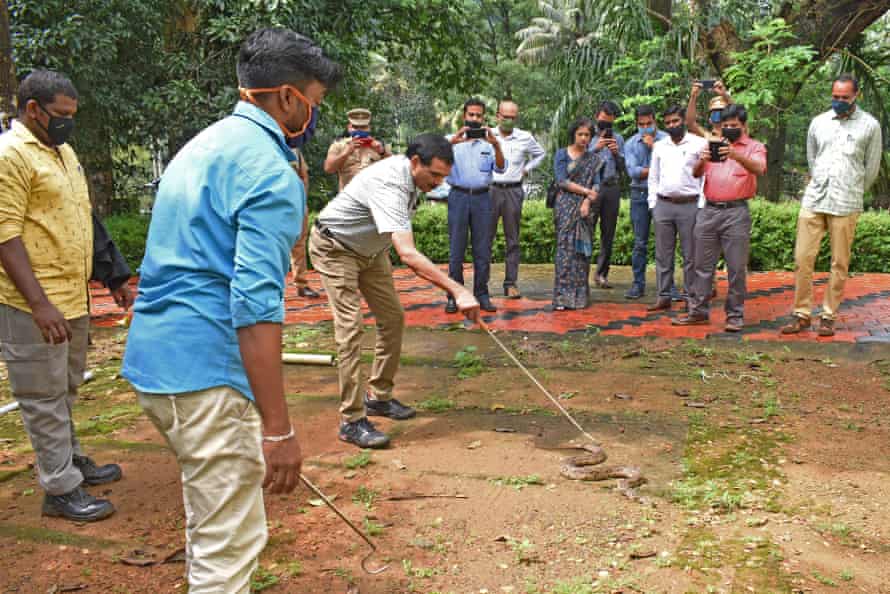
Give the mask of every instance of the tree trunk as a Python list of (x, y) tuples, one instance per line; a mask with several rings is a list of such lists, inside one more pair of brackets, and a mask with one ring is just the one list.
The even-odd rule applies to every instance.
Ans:
[(758, 179), (758, 194), (765, 196), (769, 201), (778, 202), (782, 197), (784, 186), (783, 166), (786, 146), (786, 123), (780, 119), (779, 127), (770, 133), (767, 143), (767, 171), (766, 175)]
[(113, 214), (114, 180), (112, 155), (110, 149), (98, 154), (89, 154), (79, 155), (82, 160), (88, 183), (91, 203), (95, 212), (101, 217)]
[(0, 0), (0, 125), (4, 130), (8, 122), (7, 118), (12, 118), (16, 111), (14, 100), (17, 88), (17, 83), (12, 53), (12, 48), (8, 7), (7, 0)]
[(672, 17), (672, 0), (647, 0), (647, 6), (655, 32), (663, 34), (669, 30)]

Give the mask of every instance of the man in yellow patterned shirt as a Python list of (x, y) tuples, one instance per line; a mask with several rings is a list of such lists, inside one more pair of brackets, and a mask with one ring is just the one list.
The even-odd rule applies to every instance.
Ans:
[[(1, 354), (7, 365), (10, 384), (37, 459), (38, 480), (45, 493), (42, 514), (80, 521), (96, 521), (111, 515), (115, 509), (109, 501), (91, 496), (81, 485), (98, 485), (121, 479), (121, 468), (115, 464), (98, 466), (82, 453), (74, 431), (72, 407), (84, 374), (89, 323), (88, 284), (92, 269), (93, 245), (91, 209), (84, 172), (72, 148), (66, 142), (73, 130), (78, 94), (69, 79), (54, 71), (36, 70), (21, 83), (18, 93), (19, 114), (10, 131), (0, 136), (0, 332)], [(131, 299), (125, 283), (113, 293), (117, 304), (128, 307)]]

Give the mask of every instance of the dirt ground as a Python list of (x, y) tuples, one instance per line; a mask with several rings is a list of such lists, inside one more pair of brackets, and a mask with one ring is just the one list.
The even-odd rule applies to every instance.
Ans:
[[(368, 547), (303, 487), (291, 495), (266, 497), (270, 538), (254, 582), (255, 591), (298, 593), (497, 593), (890, 592), (890, 419), (890, 350), (883, 346), (754, 344), (712, 340), (690, 342), (604, 337), (582, 332), (567, 336), (500, 334), (506, 342), (607, 450), (610, 464), (637, 465), (648, 480), (635, 501), (616, 490), (615, 481), (581, 482), (561, 478), (560, 463), (581, 436), (480, 331), (412, 329), (408, 331), (396, 396), (422, 410), (415, 420), (379, 424), (393, 435), (393, 445), (384, 451), (362, 452), (337, 440), (337, 381), (335, 368), (287, 366), (287, 399), (305, 452), (304, 471), (356, 522), (370, 532), (390, 570), (377, 576), (364, 575), (359, 564)], [(41, 494), (32, 473), (33, 456), (17, 413), (0, 416), (0, 592), (184, 592), (183, 562), (164, 560), (183, 546), (183, 516), (178, 468), (158, 435), (142, 414), (126, 384), (117, 376), (125, 330), (99, 330), (89, 362), (97, 377), (83, 387), (75, 417), (87, 451), (100, 463), (115, 461), (123, 466), (124, 480), (94, 491), (109, 496), (119, 511), (99, 524), (80, 525), (40, 516)], [(293, 352), (333, 350), (330, 326), (288, 326), (285, 346)], [(367, 359), (372, 353), (372, 337), (367, 335)]]

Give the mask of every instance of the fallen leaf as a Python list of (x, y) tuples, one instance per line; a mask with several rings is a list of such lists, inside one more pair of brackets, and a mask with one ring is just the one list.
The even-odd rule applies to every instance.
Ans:
[(399, 470), (405, 470), (408, 468), (407, 467), (401, 460), (397, 459), (393, 459), (392, 462), (395, 467)]
[(476, 440), (467, 445), (466, 448), (472, 450), (477, 449), (482, 446), (482, 441)]
[(616, 393), (612, 396), (616, 399), (621, 400), (629, 400), (633, 399), (633, 396), (626, 394), (620, 393)]

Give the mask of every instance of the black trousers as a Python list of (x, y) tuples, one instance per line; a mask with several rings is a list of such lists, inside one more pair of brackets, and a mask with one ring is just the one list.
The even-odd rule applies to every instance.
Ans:
[(600, 248), (598, 253), (596, 275), (607, 279), (610, 266), (613, 246), (620, 205), (620, 184), (614, 183), (609, 185), (601, 185), (596, 201), (591, 207), (592, 229), (599, 223), (600, 233)]

